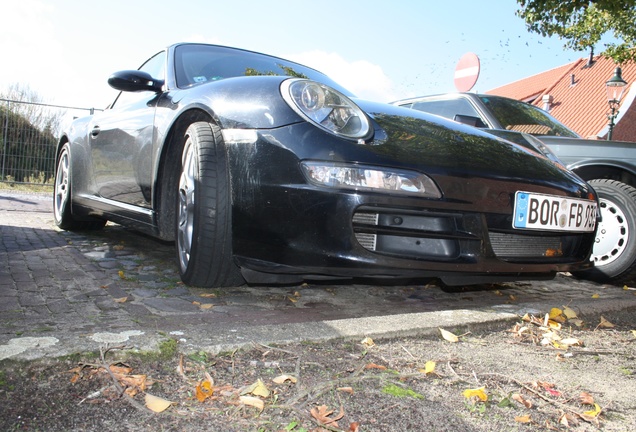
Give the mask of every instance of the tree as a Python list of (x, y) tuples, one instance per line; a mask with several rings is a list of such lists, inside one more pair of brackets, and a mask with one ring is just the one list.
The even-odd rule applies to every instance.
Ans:
[(615, 63), (621, 63), (631, 60), (636, 60), (636, 0), (517, 0), (520, 7), (516, 14), (524, 19), (529, 31), (537, 33), (543, 36), (557, 36), (565, 40), (565, 48), (580, 51), (586, 51), (592, 48), (606, 35), (613, 35), (617, 42), (605, 43), (605, 48), (601, 54), (614, 59)]

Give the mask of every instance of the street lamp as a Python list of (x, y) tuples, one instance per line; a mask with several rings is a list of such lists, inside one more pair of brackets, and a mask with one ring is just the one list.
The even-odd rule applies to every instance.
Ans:
[(611, 141), (614, 125), (615, 127), (615, 120), (619, 112), (618, 110), (625, 86), (628, 84), (621, 76), (622, 72), (620, 67), (616, 67), (613, 77), (605, 83), (609, 107), (610, 107), (610, 112), (607, 116), (609, 121), (608, 127), (609, 127), (607, 139)]

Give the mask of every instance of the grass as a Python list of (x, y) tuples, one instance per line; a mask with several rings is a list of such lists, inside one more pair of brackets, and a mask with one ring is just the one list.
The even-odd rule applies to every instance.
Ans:
[(52, 193), (54, 187), (53, 183), (44, 183), (40, 182), (26, 183), (18, 183), (9, 179), (7, 180), (0, 180), (0, 191), (22, 192), (25, 193)]

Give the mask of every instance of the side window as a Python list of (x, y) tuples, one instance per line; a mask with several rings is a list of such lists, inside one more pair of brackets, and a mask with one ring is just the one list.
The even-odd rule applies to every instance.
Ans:
[(142, 65), (139, 70), (149, 73), (153, 77), (158, 79), (165, 80), (166, 54), (164, 50), (151, 58)]
[(483, 120), (477, 111), (469, 101), (463, 98), (459, 98), (455, 99), (422, 101), (413, 104), (412, 108), (422, 111), (441, 116), (452, 120), (456, 120), (456, 116), (467, 116), (480, 118), (483, 122)]
[[(164, 80), (165, 80), (166, 56), (165, 50), (150, 58), (138, 69), (148, 73), (154, 78)], [(140, 100), (148, 98), (148, 92), (121, 92), (111, 107), (118, 107), (130, 104)]]

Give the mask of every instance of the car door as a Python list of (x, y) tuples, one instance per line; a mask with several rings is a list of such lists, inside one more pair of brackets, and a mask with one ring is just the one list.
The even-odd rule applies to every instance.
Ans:
[[(153, 163), (153, 141), (155, 133), (154, 122), (156, 104), (161, 94), (153, 91), (141, 91), (139, 92), (121, 92), (111, 107), (93, 118), (89, 127), (89, 138), (94, 180), (97, 195), (114, 205), (127, 204), (149, 208), (151, 204), (153, 181), (152, 167)], [(150, 74), (154, 78), (165, 80), (166, 53), (162, 51), (151, 58), (139, 69)]]

